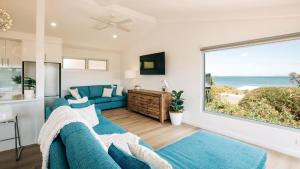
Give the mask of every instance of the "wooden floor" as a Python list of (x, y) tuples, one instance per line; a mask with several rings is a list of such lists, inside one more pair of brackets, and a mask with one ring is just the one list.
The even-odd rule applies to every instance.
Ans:
[[(145, 140), (149, 144), (156, 149), (159, 149), (193, 133), (199, 130), (198, 128), (188, 125), (184, 124), (181, 126), (173, 126), (168, 122), (162, 124), (155, 120), (151, 118), (146, 117), (142, 115), (130, 112), (125, 109), (116, 109), (112, 110), (103, 112), (103, 115), (107, 117), (114, 122), (118, 124), (127, 130), (139, 136)], [(0, 169), (36, 169), (41, 168), (41, 154), (37, 145), (31, 145), (33, 146), (28, 146), (24, 149), (21, 160), (17, 162), (15, 160), (15, 151), (0, 152)], [(300, 169), (300, 159), (293, 158), (273, 151), (268, 151), (267, 169)]]
[(146, 143), (150, 144), (154, 149), (159, 149), (189, 135), (199, 130), (199, 128), (184, 124), (180, 126), (172, 126), (168, 120), (163, 125), (157, 120), (135, 113), (130, 112), (124, 109), (115, 109), (117, 110), (112, 110), (104, 112), (103, 115), (127, 130), (135, 134), (144, 139)]
[(13, 150), (2, 152), (0, 154), (0, 169), (40, 169), (41, 167), (42, 158), (41, 155), (40, 150), (38, 145), (30, 145), (32, 146), (28, 146), (24, 147), (24, 149), (22, 153), (22, 158), (17, 162), (16, 163), (15, 156), (15, 151)]

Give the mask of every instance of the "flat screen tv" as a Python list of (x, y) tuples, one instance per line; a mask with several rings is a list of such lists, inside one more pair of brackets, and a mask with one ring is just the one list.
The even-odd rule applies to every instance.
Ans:
[(165, 53), (163, 52), (159, 52), (161, 53), (157, 53), (146, 55), (140, 56), (140, 74), (143, 75), (165, 75)]

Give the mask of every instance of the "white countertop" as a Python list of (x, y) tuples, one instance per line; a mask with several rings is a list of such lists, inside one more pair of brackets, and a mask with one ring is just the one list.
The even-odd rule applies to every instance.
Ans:
[(27, 102), (37, 101), (39, 99), (37, 98), (24, 98), (24, 96), (20, 95), (14, 95), (16, 96), (11, 96), (11, 98), (7, 98), (3, 99), (0, 98), (0, 104), (10, 104), (14, 103)]

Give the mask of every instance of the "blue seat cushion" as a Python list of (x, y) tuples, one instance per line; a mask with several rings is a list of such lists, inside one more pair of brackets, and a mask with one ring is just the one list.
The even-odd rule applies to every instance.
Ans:
[(117, 147), (113, 144), (112, 143), (108, 150), (108, 153), (114, 160), (122, 169), (151, 169), (151, 168), (146, 162), (142, 161), (131, 155), (125, 152)]
[(74, 122), (67, 125), (61, 129), (60, 135), (63, 142), (66, 148), (66, 153), (68, 161), (70, 168), (79, 169), (101, 169), (105, 168), (116, 169), (121, 169), (118, 165), (101, 146), (99, 143), (90, 132), (88, 128), (83, 124), (78, 122)]
[(111, 98), (111, 101), (121, 101), (126, 100), (126, 96), (115, 96)]
[(95, 104), (95, 99), (89, 99), (90, 104)]
[(100, 98), (96, 98), (95, 101), (96, 104), (100, 103), (104, 103), (111, 102), (111, 99), (113, 98), (109, 97), (98, 97)]
[(88, 86), (81, 86), (77, 87), (71, 87), (71, 89), (73, 89), (77, 88), (81, 97), (85, 97), (86, 95), (89, 99), (90, 95), (89, 97), (90, 93), (89, 88)]
[(160, 156), (164, 158), (172, 165), (174, 169), (186, 168), (221, 169), (264, 169), (266, 160), (266, 153), (265, 151), (250, 145), (231, 139), (204, 131), (196, 133), (181, 140), (162, 149), (157, 152)]

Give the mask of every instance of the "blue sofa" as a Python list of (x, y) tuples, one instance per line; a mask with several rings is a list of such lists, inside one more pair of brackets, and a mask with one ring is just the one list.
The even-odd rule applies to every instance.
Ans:
[[(123, 96), (116, 96), (116, 94), (115, 90), (113, 91), (112, 96), (111, 98), (107, 97), (102, 97), (103, 92), (103, 88), (112, 88), (112, 85), (95, 85), (91, 86), (75, 86), (70, 88), (73, 89), (77, 88), (81, 97), (83, 97), (87, 96), (92, 104), (95, 104), (96, 108), (102, 110), (106, 110), (115, 108), (126, 107), (127, 105), (127, 95), (124, 91), (123, 94)], [(66, 95), (65, 98), (66, 99), (75, 99), (70, 95)]]
[[(265, 169), (266, 157), (265, 151), (243, 143), (204, 131), (200, 131), (177, 142), (166, 147), (156, 151), (160, 156), (168, 161), (172, 165), (174, 169), (190, 168), (193, 169)], [(109, 169), (120, 168), (109, 155), (105, 152), (97, 141), (83, 124), (76, 122), (68, 125), (63, 128), (60, 133), (50, 146), (50, 159), (49, 161), (50, 169), (66, 169), (70, 168), (75, 169)], [(120, 127), (101, 115), (101, 111), (97, 109), (97, 115), (101, 123), (93, 128), (99, 134), (124, 133), (127, 131)], [(63, 105), (68, 105), (68, 102), (64, 99), (58, 99), (51, 108), (46, 108), (46, 118), (48, 118), (52, 111), (57, 107)], [(139, 143), (153, 149), (142, 140)]]

